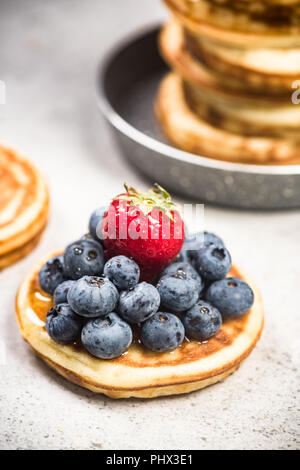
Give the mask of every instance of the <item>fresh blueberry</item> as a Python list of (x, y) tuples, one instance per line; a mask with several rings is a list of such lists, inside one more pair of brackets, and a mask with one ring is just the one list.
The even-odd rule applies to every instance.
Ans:
[(75, 313), (67, 303), (63, 303), (54, 306), (47, 314), (46, 325), (46, 329), (50, 337), (56, 342), (62, 344), (68, 344), (74, 342), (80, 335), (81, 330), (83, 325), (83, 319)]
[(91, 239), (81, 239), (75, 242), (74, 242), (67, 247), (64, 254), (65, 271), (71, 279), (79, 279), (84, 276), (98, 276), (102, 274), (105, 260), (103, 250), (99, 243)]
[(182, 320), (184, 325), (187, 336), (197, 340), (204, 340), (209, 338), (215, 334), (220, 328), (222, 324), (222, 318), (220, 312), (214, 307), (210, 304), (201, 300), (185, 313)]
[(182, 273), (182, 272), (186, 274), (192, 278), (197, 282), (198, 286), (198, 290), (199, 296), (202, 292), (204, 287), (204, 284), (200, 276), (190, 263), (184, 262), (176, 262), (169, 265), (160, 273), (159, 278), (160, 279), (164, 277), (165, 276), (170, 276)]
[(139, 267), (136, 262), (126, 256), (120, 255), (112, 258), (107, 261), (104, 267), (104, 275), (110, 279), (116, 286), (117, 288), (126, 290), (134, 287), (138, 283), (140, 275), (140, 271)]
[(74, 311), (79, 315), (86, 317), (97, 317), (106, 315), (114, 310), (118, 300), (119, 295), (117, 290), (113, 283), (104, 277), (89, 276), (85, 276), (77, 281), (72, 286), (68, 292), (67, 296), (68, 302)]
[(197, 302), (199, 295), (199, 286), (197, 282), (183, 271), (181, 271), (171, 276), (165, 276), (157, 283), (157, 288), (161, 298), (161, 303), (166, 309), (178, 312), (182, 312), (187, 310), (193, 306)]
[(102, 243), (103, 239), (102, 234), (102, 223), (103, 217), (107, 209), (105, 207), (101, 207), (97, 209), (92, 213), (92, 214), (89, 221), (89, 231), (92, 237), (97, 241), (101, 243)]
[(199, 234), (189, 234), (189, 235), (185, 240), (183, 244), (182, 248), (180, 252), (175, 260), (177, 262), (191, 262), (193, 258), (195, 252), (200, 249), (203, 245), (203, 237), (199, 236)]
[(250, 310), (254, 301), (254, 294), (250, 286), (244, 281), (238, 278), (228, 278), (212, 283), (206, 294), (206, 299), (218, 309), (224, 317), (238, 317), (244, 314)]
[(41, 288), (46, 292), (52, 295), (59, 284), (65, 281), (67, 278), (65, 271), (63, 255), (59, 255), (61, 256), (56, 256), (51, 259), (46, 263), (44, 265), (41, 269), (39, 273), (39, 280)]
[(143, 282), (136, 286), (131, 290), (121, 292), (119, 300), (118, 311), (123, 318), (130, 323), (140, 323), (145, 321), (157, 312), (160, 304), (160, 296), (157, 289), (153, 285)]
[(82, 330), (81, 339), (84, 346), (92, 355), (102, 359), (112, 359), (120, 356), (128, 349), (132, 341), (132, 331), (130, 326), (115, 313), (110, 313), (103, 318), (99, 318), (88, 321)]
[(72, 285), (77, 281), (71, 280), (67, 280), (58, 285), (54, 292), (54, 304), (68, 303), (67, 302), (67, 294)]
[(204, 247), (204, 246), (208, 246), (213, 243), (218, 246), (224, 247), (223, 241), (216, 235), (212, 233), (204, 231), (206, 232), (199, 232), (187, 235), (183, 245), (182, 249), (177, 258), (176, 261), (193, 262), (198, 251)]
[(203, 233), (204, 239), (204, 245), (207, 246), (213, 244), (219, 246), (225, 246), (223, 240), (219, 237), (213, 233), (204, 231)]
[(184, 326), (178, 317), (174, 314), (162, 312), (157, 312), (154, 316), (147, 320), (141, 327), (141, 343), (149, 349), (156, 352), (164, 352), (173, 350), (183, 343), (185, 333)]
[(227, 249), (219, 245), (209, 244), (197, 252), (195, 258), (195, 266), (198, 272), (205, 281), (213, 281), (222, 279), (226, 276), (229, 271), (231, 267), (231, 257)]

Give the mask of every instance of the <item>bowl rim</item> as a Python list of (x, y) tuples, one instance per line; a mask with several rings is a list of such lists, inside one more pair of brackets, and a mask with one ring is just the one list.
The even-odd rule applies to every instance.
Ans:
[(300, 175), (300, 165), (260, 165), (254, 164), (229, 162), (210, 158), (187, 152), (176, 148), (147, 135), (130, 124), (116, 111), (105, 92), (105, 88), (104, 84), (109, 68), (114, 61), (118, 60), (118, 56), (125, 50), (130, 47), (136, 42), (142, 40), (145, 36), (157, 35), (163, 24), (155, 22), (144, 26), (133, 33), (130, 33), (116, 40), (103, 56), (99, 66), (96, 78), (97, 100), (97, 105), (101, 112), (110, 124), (121, 133), (140, 145), (165, 156), (186, 163), (221, 171), (229, 172), (248, 173), (273, 176), (278, 175)]

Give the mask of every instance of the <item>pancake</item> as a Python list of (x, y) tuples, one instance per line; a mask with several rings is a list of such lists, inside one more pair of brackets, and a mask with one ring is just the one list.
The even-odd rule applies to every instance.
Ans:
[(290, 5), (277, 5), (269, 3), (255, 2), (249, 3), (241, 1), (237, 3), (230, 0), (224, 0), (220, 2), (217, 0), (164, 0), (165, 3), (172, 12), (188, 30), (204, 37), (210, 38), (215, 41), (235, 45), (250, 47), (300, 47), (300, 5), (297, 3)]
[(185, 35), (188, 48), (200, 62), (204, 62), (212, 71), (232, 79), (237, 80), (241, 87), (246, 86), (262, 94), (286, 94), (290, 98), (292, 83), (300, 77), (300, 48), (283, 49), (281, 48), (249, 48), (229, 47), (225, 45), (218, 44), (213, 41), (205, 40), (200, 36), (193, 35), (186, 32)]
[(40, 234), (46, 223), (49, 209), (49, 196), (47, 187), (44, 178), (30, 162), (17, 154), (13, 151), (0, 146), (0, 252), (0, 256), (22, 248)]
[(260, 337), (263, 326), (263, 309), (260, 295), (257, 289), (240, 270), (233, 266), (230, 274), (245, 279), (252, 286), (255, 296), (255, 302), (249, 313), (237, 319), (226, 320), (216, 335), (205, 342), (186, 341), (173, 352), (163, 353), (155, 353), (142, 347), (135, 339), (127, 353), (116, 359), (103, 360), (93, 357), (80, 345), (60, 345), (54, 342), (46, 332), (44, 324), (47, 312), (52, 307), (53, 298), (39, 289), (38, 274), (41, 267), (54, 253), (35, 266), (27, 275), (20, 286), (16, 300), (16, 314), (22, 337), (31, 347), (48, 365), (70, 381), (97, 393), (102, 393), (113, 398), (126, 398), (130, 397), (151, 398), (163, 395), (181, 394), (197, 390), (220, 381), (235, 371), (252, 350)]
[(197, 116), (188, 105), (186, 101), (182, 79), (177, 75), (171, 72), (162, 82), (158, 94), (155, 106), (156, 114), (163, 131), (170, 141), (177, 147), (188, 152), (220, 160), (242, 163), (269, 164), (273, 165), (284, 164), (300, 164), (300, 146), (295, 140), (266, 137), (253, 137), (241, 136), (221, 129), (220, 122), (217, 122), (213, 125)]
[(201, 118), (214, 125), (217, 121), (219, 127), (230, 132), (247, 136), (280, 137), (293, 139), (300, 142), (300, 107), (294, 105), (288, 98), (285, 104), (273, 103), (267, 104), (258, 100), (249, 101), (228, 94), (228, 96), (218, 94), (186, 82), (184, 86), (186, 100), (193, 111)]
[(288, 91), (282, 88), (273, 88), (273, 84), (272, 80), (268, 81), (265, 76), (261, 76), (261, 80), (254, 85), (252, 81), (246, 78), (227, 76), (226, 74), (211, 70), (205, 63), (204, 58), (201, 61), (200, 52), (196, 58), (191, 46), (188, 42), (182, 26), (176, 21), (170, 21), (162, 30), (159, 39), (159, 46), (161, 54), (165, 60), (184, 80), (222, 97), (229, 97), (251, 102), (256, 102), (260, 105), (265, 103), (267, 105), (278, 103), (285, 103), (291, 99), (291, 87)]
[(44, 229), (44, 227), (43, 227), (40, 233), (36, 235), (33, 239), (28, 242), (23, 246), (22, 247), (12, 251), (0, 256), (0, 271), (10, 266), (20, 260), (26, 257), (38, 244), (39, 243), (43, 233)]

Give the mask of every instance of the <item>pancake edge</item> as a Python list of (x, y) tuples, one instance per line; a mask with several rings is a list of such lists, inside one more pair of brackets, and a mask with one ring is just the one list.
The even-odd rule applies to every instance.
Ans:
[(37, 234), (23, 246), (19, 248), (8, 253), (6, 253), (0, 256), (0, 272), (5, 269), (16, 263), (30, 254), (39, 243), (41, 239), (47, 224), (47, 221), (38, 234)]
[[(285, 104), (290, 99), (292, 78), (288, 78), (288, 91), (278, 90), (274, 93), (267, 94), (264, 90), (273, 88), (269, 77), (259, 72), (246, 71), (239, 76), (235, 76), (228, 74), (224, 71), (217, 70), (206, 63), (206, 55), (202, 52), (203, 58), (197, 58), (190, 50), (184, 35), (184, 30), (178, 21), (173, 19), (165, 24), (160, 31), (158, 39), (158, 45), (160, 53), (166, 63), (181, 76), (184, 80), (220, 96), (228, 99), (241, 100), (250, 104), (256, 103), (260, 106), (264, 105)], [(255, 82), (251, 81), (252, 76), (256, 77)], [(233, 67), (228, 67), (232, 73)]]
[(44, 177), (35, 166), (29, 160), (13, 150), (0, 145), (0, 152), (12, 154), (16, 159), (28, 166), (36, 177), (40, 188), (40, 192), (38, 196), (39, 209), (34, 219), (32, 219), (19, 230), (6, 239), (0, 239), (0, 256), (5, 255), (22, 247), (32, 240), (36, 236), (38, 235), (46, 224), (49, 216), (50, 196), (46, 181)]
[(281, 47), (285, 48), (292, 47), (296, 47), (300, 46), (300, 34), (288, 34), (287, 32), (273, 31), (267, 31), (264, 33), (245, 31), (231, 30), (228, 28), (223, 28), (219, 25), (211, 23), (207, 20), (203, 19), (202, 21), (197, 20), (179, 11), (170, 0), (163, 0), (166, 6), (177, 19), (189, 30), (198, 35), (212, 39), (216, 42), (245, 47)]
[(280, 138), (243, 136), (226, 131), (213, 126), (199, 117), (191, 110), (186, 102), (181, 78), (176, 73), (170, 73), (162, 79), (154, 106), (156, 116), (165, 135), (169, 140), (176, 147), (193, 154), (197, 154), (209, 158), (236, 163), (241, 163), (271, 165), (293, 165), (300, 164), (300, 155), (298, 142)]

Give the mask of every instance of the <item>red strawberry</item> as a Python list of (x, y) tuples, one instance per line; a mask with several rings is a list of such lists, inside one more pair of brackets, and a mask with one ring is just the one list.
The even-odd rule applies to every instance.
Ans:
[(133, 258), (139, 266), (141, 271), (141, 280), (151, 281), (175, 258), (180, 251), (184, 240), (184, 225), (177, 206), (172, 202), (169, 194), (157, 184), (145, 194), (125, 185), (126, 193), (118, 196), (112, 201), (103, 219), (102, 226), (105, 247), (109, 258), (120, 254)]

